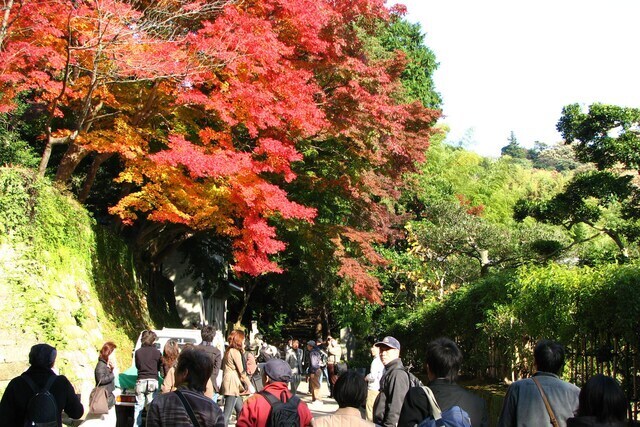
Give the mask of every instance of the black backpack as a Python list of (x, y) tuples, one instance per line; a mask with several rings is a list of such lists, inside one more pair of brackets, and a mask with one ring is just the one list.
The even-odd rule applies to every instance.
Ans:
[(410, 387), (423, 387), (423, 383), (413, 374), (405, 367), (404, 368), (405, 372), (407, 373), (409, 377)]
[(25, 426), (52, 427), (58, 427), (58, 415), (60, 414), (55, 399), (49, 390), (57, 377), (56, 375), (51, 376), (43, 388), (39, 390), (37, 385), (27, 375), (23, 374), (22, 377), (34, 392), (27, 405), (25, 417)]
[(301, 400), (296, 395), (292, 395), (290, 399), (285, 402), (283, 402), (268, 392), (262, 391), (258, 393), (261, 395), (269, 402), (271, 409), (267, 423), (267, 427), (300, 427), (301, 422), (298, 412), (298, 407)]

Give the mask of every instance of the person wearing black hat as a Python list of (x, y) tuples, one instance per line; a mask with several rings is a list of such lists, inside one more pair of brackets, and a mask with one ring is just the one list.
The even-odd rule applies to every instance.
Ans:
[(64, 375), (56, 375), (52, 369), (55, 363), (57, 352), (55, 348), (47, 344), (35, 344), (31, 349), (29, 355), (30, 366), (25, 373), (11, 380), (4, 393), (0, 402), (0, 418), (3, 426), (12, 427), (21, 427), (25, 425), (27, 413), (27, 407), (30, 400), (36, 393), (30, 384), (31, 381), (39, 391), (49, 384), (49, 392), (54, 398), (57, 408), (57, 420), (58, 426), (62, 426), (61, 414), (63, 410), (70, 417), (74, 419), (80, 419), (84, 412), (84, 408), (72, 385)]
[(380, 388), (378, 396), (374, 405), (374, 420), (375, 424), (387, 427), (394, 427), (397, 425), (405, 396), (410, 388), (410, 377), (404, 366), (400, 357), (400, 342), (392, 336), (388, 336), (374, 345), (380, 348), (380, 357), (385, 367), (385, 372), (380, 380)]
[[(261, 393), (256, 393), (244, 402), (236, 423), (236, 427), (263, 427), (267, 426), (272, 408), (267, 395), (268, 394), (276, 398), (282, 402), (286, 402), (293, 397), (295, 399), (300, 399), (289, 391), (288, 384), (292, 376), (292, 372), (288, 363), (281, 359), (271, 359), (265, 363), (263, 370), (263, 378), (264, 388)], [(312, 415), (306, 403), (300, 400), (297, 407), (299, 420), (300, 420), (299, 426), (303, 427), (311, 425)]]

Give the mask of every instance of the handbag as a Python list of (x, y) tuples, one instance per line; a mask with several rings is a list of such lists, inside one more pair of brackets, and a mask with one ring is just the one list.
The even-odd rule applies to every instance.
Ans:
[(533, 377), (532, 378), (532, 379), (536, 385), (541, 395), (550, 418), (550, 421), (553, 427), (559, 427), (559, 424), (556, 417), (544, 392), (537, 378)]
[(101, 387), (99, 382), (97, 386), (91, 391), (89, 399), (89, 414), (101, 415), (108, 414), (109, 410), (109, 397), (110, 393), (105, 387)]

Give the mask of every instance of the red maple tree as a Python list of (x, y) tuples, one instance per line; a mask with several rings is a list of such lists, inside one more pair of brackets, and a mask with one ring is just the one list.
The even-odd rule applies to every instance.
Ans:
[(81, 199), (87, 195), (97, 168), (108, 158), (117, 154), (124, 166), (117, 180), (133, 189), (110, 210), (128, 224), (143, 216), (149, 220), (182, 224), (194, 230), (212, 230), (233, 240), (235, 271), (257, 275), (281, 270), (270, 256), (285, 249), (270, 219), (313, 221), (316, 210), (291, 200), (285, 185), (297, 179), (293, 165), (306, 160), (299, 147), (311, 143), (333, 141), (348, 165), (348, 173), (331, 182), (314, 183), (314, 190), (338, 185), (361, 205), (372, 208), (363, 227), (338, 227), (333, 238), (346, 239), (362, 247), (360, 261), (338, 250), (342, 265), (340, 274), (353, 280), (358, 293), (378, 301), (378, 290), (364, 266), (381, 262), (368, 248), (362, 234), (370, 230), (381, 232), (388, 221), (374, 200), (397, 197), (395, 182), (421, 158), (428, 143), (430, 127), (438, 114), (417, 103), (398, 102), (399, 78), (406, 61), (400, 52), (393, 59), (377, 60), (368, 57), (357, 31), (374, 31), (374, 23), (390, 17), (383, 0), (234, 0), (137, 2), (118, 0), (83, 1), (27, 0), (8, 4), (0, 26), (0, 112), (10, 111), (21, 94), (39, 106), (46, 120), (45, 149), (39, 172), (44, 174), (53, 145), (66, 143), (67, 151), (57, 167), (56, 180), (66, 182), (86, 155), (96, 154)]

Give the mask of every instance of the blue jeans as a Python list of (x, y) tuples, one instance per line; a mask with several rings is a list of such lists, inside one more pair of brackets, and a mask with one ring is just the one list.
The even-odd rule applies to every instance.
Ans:
[(323, 378), (326, 378), (327, 383), (329, 383), (329, 378), (328, 371), (326, 366), (320, 368), (320, 373), (319, 382), (321, 385)]
[(224, 409), (224, 419), (225, 427), (228, 426), (231, 415), (235, 408), (236, 416), (237, 417), (242, 409), (243, 401), (240, 396), (225, 396)]
[(134, 418), (135, 426), (142, 427), (142, 412), (158, 393), (158, 379), (145, 379), (143, 380), (138, 380), (135, 387), (136, 393), (136, 401), (134, 409)]

